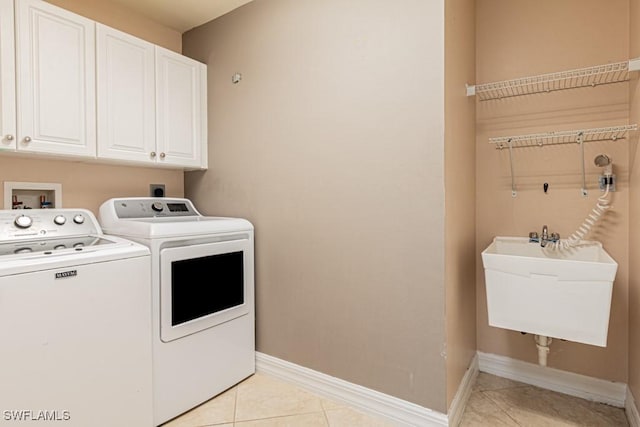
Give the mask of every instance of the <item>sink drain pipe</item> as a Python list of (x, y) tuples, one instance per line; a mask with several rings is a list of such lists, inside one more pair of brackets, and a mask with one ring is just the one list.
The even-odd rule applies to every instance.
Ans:
[(549, 347), (552, 342), (552, 338), (545, 336), (534, 335), (534, 339), (538, 350), (538, 365), (545, 367), (547, 366), (547, 358), (549, 351)]

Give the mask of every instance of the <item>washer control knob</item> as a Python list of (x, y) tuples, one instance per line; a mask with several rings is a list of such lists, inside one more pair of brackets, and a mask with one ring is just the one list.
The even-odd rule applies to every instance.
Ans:
[(85, 218), (84, 216), (80, 214), (76, 214), (73, 218), (73, 222), (77, 224), (83, 224), (85, 220)]
[(66, 218), (62, 215), (56, 215), (53, 220), (56, 225), (64, 225), (66, 222)]
[(24, 229), (28, 228), (32, 225), (33, 221), (31, 217), (25, 215), (21, 215), (17, 217), (16, 217), (14, 221), (14, 224), (19, 228)]
[(163, 206), (161, 202), (154, 202), (151, 206), (152, 210), (157, 212), (161, 212), (163, 210)]

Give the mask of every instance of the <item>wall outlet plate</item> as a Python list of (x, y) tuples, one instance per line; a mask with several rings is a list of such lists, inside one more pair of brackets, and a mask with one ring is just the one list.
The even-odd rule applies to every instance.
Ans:
[(150, 184), (150, 197), (164, 197), (165, 195), (165, 185), (163, 184)]
[(599, 187), (601, 191), (605, 191), (607, 183), (608, 181), (609, 187), (609, 191), (611, 192), (615, 192), (616, 190), (616, 176), (614, 175), (609, 176), (601, 175), (599, 177)]

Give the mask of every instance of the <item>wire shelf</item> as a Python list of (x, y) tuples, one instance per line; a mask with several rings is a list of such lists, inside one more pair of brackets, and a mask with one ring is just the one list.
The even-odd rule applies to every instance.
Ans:
[(636, 69), (634, 62), (630, 68), (631, 61), (620, 62), (566, 71), (521, 78), (510, 80), (483, 84), (467, 87), (468, 96), (475, 95), (482, 101), (498, 99), (547, 92), (628, 81), (630, 72)]
[(552, 145), (575, 143), (579, 142), (578, 137), (582, 136), (582, 142), (612, 140), (625, 139), (630, 131), (636, 131), (638, 128), (637, 124), (629, 125), (575, 130), (540, 133), (524, 135), (489, 138), (489, 142), (496, 145), (496, 149), (509, 148), (517, 148)]

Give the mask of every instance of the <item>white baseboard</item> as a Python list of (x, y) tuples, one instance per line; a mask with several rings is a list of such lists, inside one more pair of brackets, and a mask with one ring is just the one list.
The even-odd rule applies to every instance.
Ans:
[(498, 355), (478, 352), (464, 376), (450, 407), (448, 416), (444, 414), (368, 388), (261, 353), (256, 352), (256, 372), (263, 373), (293, 384), (323, 397), (341, 402), (372, 416), (385, 419), (399, 426), (413, 426), (428, 427), (457, 426), (462, 417), (474, 383), (479, 371), (589, 400), (607, 404), (625, 409), (631, 427), (640, 427), (640, 416), (634, 399), (626, 384), (608, 381), (524, 362)]
[(478, 356), (476, 353), (460, 384), (448, 411), (448, 418), (449, 426), (456, 427), (458, 426), (461, 420), (468, 401), (471, 395), (473, 386), (479, 373)]
[(256, 372), (263, 373), (293, 384), (321, 396), (346, 404), (367, 414), (387, 420), (398, 426), (442, 427), (448, 425), (448, 419), (446, 415), (398, 398), (309, 369), (256, 351)]
[(627, 393), (625, 405), (625, 409), (627, 417), (629, 421), (630, 427), (640, 427), (640, 414), (633, 395), (630, 389), (627, 389)]
[(623, 383), (613, 382), (537, 365), (493, 354), (478, 352), (479, 371), (491, 374), (547, 389), (593, 401), (607, 404), (618, 407), (624, 408), (627, 394), (627, 385)]

